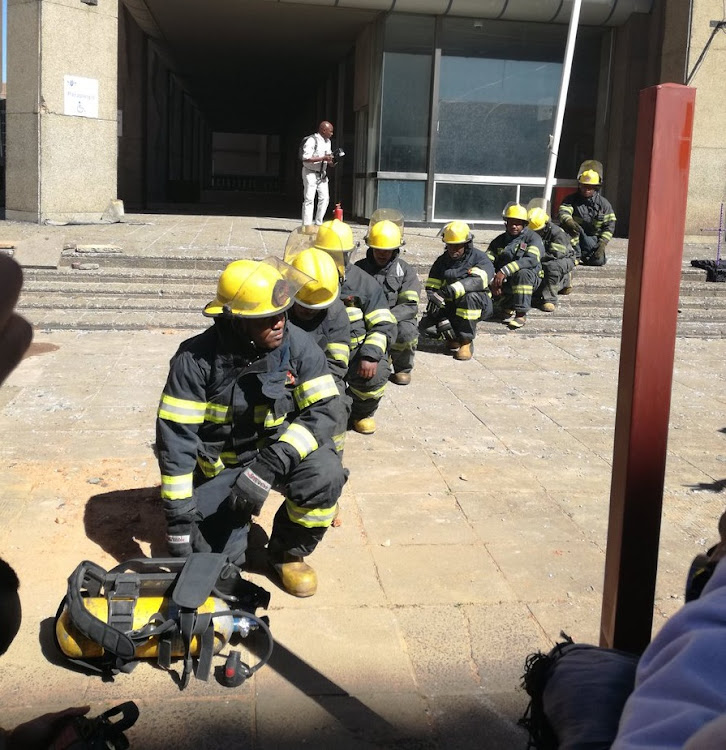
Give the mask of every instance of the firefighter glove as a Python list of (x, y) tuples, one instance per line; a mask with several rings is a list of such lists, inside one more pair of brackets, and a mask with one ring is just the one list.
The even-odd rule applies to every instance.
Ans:
[(436, 315), (440, 310), (444, 308), (446, 301), (440, 292), (432, 290), (427, 290), (428, 302), (426, 310), (426, 315)]
[(194, 513), (194, 517), (188, 516), (180, 516), (169, 519), (167, 527), (167, 544), (170, 555), (174, 557), (188, 557), (194, 550), (194, 541), (200, 536), (197, 525), (198, 515)]
[(278, 473), (281, 473), (282, 468), (281, 463), (274, 453), (267, 451), (260, 454), (257, 459), (242, 470), (231, 490), (227, 500), (230, 507), (240, 518), (244, 523), (248, 523), (252, 516), (257, 516), (267, 498)]
[(446, 340), (452, 340), (456, 338), (456, 336), (451, 323), (448, 318), (443, 318), (437, 323), (436, 328), (437, 334), (442, 338)]
[(579, 233), (579, 226), (575, 220), (570, 216), (565, 216), (561, 218), (561, 225), (567, 232), (573, 236), (577, 236)]

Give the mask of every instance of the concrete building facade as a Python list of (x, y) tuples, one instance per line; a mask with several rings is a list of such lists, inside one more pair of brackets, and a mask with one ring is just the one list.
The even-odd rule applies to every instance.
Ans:
[[(409, 221), (436, 223), (458, 218), (481, 224), (498, 224), (502, 206), (511, 199), (525, 201), (542, 194), (572, 3), (565, 0), (212, 0), (8, 0), (6, 218), (35, 221), (96, 221), (114, 198), (122, 199), (128, 209), (297, 215), (301, 198), (297, 144), (325, 118), (336, 124), (335, 140), (348, 154), (335, 173), (330, 196), (343, 204), (347, 216), (368, 217), (378, 206), (399, 207)], [(726, 193), (726, 112), (719, 73), (726, 63), (726, 27), (721, 0), (583, 0), (557, 165), (555, 194), (572, 187), (580, 160), (597, 157), (605, 165), (605, 192), (619, 214), (619, 234), (627, 235), (638, 95), (640, 89), (666, 81), (697, 87), (687, 233), (715, 228)]]

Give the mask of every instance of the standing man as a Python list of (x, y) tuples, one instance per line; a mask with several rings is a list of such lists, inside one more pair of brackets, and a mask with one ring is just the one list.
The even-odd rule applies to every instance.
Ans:
[(558, 210), (558, 220), (561, 227), (568, 233), (582, 263), (591, 266), (602, 266), (607, 262), (605, 250), (615, 231), (616, 217), (612, 205), (601, 194), (603, 171), (601, 163), (594, 160), (587, 160), (581, 164), (578, 174), (578, 190), (564, 198)]
[(325, 214), (329, 203), (329, 187), (327, 171), (329, 165), (334, 165), (331, 144), (331, 139), (334, 133), (333, 125), (327, 121), (321, 121), (317, 132), (304, 139), (301, 145), (302, 175), (304, 196), (302, 206), (302, 223), (304, 228), (313, 224), (313, 211), (316, 194), (317, 194), (317, 205), (314, 224), (319, 226), (323, 223)]
[(382, 290), (375, 280), (350, 261), (356, 246), (350, 226), (344, 222), (335, 219), (326, 222), (319, 228), (315, 241), (315, 247), (328, 253), (336, 263), (340, 281), (340, 298), (346, 308), (350, 324), (351, 343), (350, 362), (346, 378), (348, 395), (352, 398), (350, 428), (361, 434), (373, 434), (376, 428), (374, 416), (384, 392), (390, 373), (388, 358), (391, 344), (396, 336), (396, 321), (389, 309)]
[(365, 239), (368, 249), (366, 257), (355, 264), (375, 279), (382, 288), (389, 307), (397, 323), (397, 336), (391, 347), (391, 363), (394, 370), (390, 380), (399, 385), (406, 385), (410, 383), (415, 351), (418, 340), (418, 331), (416, 323), (421, 286), (416, 271), (400, 257), (400, 249), (403, 241), (400, 227), (404, 221), (402, 215), (397, 215), (400, 224), (390, 219), (377, 220), (376, 215), (389, 215), (393, 217), (394, 213), (382, 208), (371, 217), (370, 229)]
[(554, 312), (556, 308), (559, 294), (569, 294), (572, 290), (572, 274), (575, 267), (575, 251), (570, 242), (569, 238), (562, 228), (551, 223), (548, 213), (542, 207), (534, 207), (528, 210), (529, 229), (537, 233), (542, 241), (544, 248), (542, 263), (544, 278), (538, 293), (540, 300), (540, 309), (546, 312)]
[(527, 313), (531, 307), (532, 296), (539, 286), (543, 276), (541, 262), (544, 252), (542, 241), (538, 235), (527, 227), (528, 221), (527, 209), (522, 205), (512, 202), (505, 207), (502, 215), (505, 225), (505, 232), (495, 238), (488, 247), (487, 254), (492, 261), (496, 271), (491, 286), (492, 293), (509, 328), (515, 330), (525, 326)]
[(476, 325), (479, 320), (489, 318), (492, 313), (492, 302), (488, 287), (494, 275), (494, 269), (491, 261), (484, 252), (473, 246), (473, 236), (468, 225), (461, 221), (452, 221), (444, 227), (442, 234), (445, 250), (433, 263), (425, 283), (428, 305), (419, 326), (420, 333), (433, 338), (445, 339), (448, 350), (453, 352), (454, 358), (461, 361), (471, 360), (473, 354), (473, 341), (476, 335)]
[(275, 516), (268, 546), (268, 560), (287, 592), (300, 598), (315, 594), (318, 575), (303, 559), (313, 552), (335, 517), (346, 474), (332, 442), (339, 395), (324, 354), (307, 333), (286, 321), (286, 312), (293, 303), (296, 290), (312, 279), (283, 262), (270, 257), (264, 261), (239, 260), (228, 265), (219, 278), (216, 298), (205, 307), (204, 314), (214, 319), (214, 324), (202, 333), (183, 342), (172, 359), (157, 418), (157, 447), (161, 478), (161, 494), (167, 521), (167, 542), (171, 555), (183, 557), (194, 551), (225, 552), (230, 564), (239, 567), (244, 563), (251, 518), (258, 515), (273, 486), (286, 497)]

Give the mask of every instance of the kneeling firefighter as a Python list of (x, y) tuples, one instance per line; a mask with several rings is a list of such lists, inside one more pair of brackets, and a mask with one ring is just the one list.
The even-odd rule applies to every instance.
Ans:
[(476, 335), (476, 325), (479, 320), (492, 317), (492, 302), (488, 287), (494, 275), (494, 266), (485, 253), (473, 245), (473, 236), (468, 225), (461, 221), (452, 221), (442, 229), (442, 237), (446, 250), (434, 261), (425, 284), (428, 301), (426, 312), (419, 325), (419, 330), (426, 336), (445, 339), (448, 350), (454, 352), (454, 358), (462, 361), (471, 359), (473, 355), (473, 342)]
[(353, 401), (349, 426), (359, 434), (372, 434), (376, 428), (374, 416), (384, 392), (390, 373), (388, 358), (391, 345), (396, 336), (396, 321), (389, 308), (382, 289), (376, 281), (358, 267), (351, 264), (352, 255), (356, 247), (350, 226), (344, 222), (336, 219), (322, 223), (313, 242), (315, 247), (328, 253), (335, 260), (340, 280), (340, 298), (346, 308), (350, 324), (351, 340), (350, 363), (346, 377), (347, 392)]
[(272, 488), (280, 489), (285, 498), (274, 519), (268, 547), (268, 559), (287, 593), (303, 597), (315, 594), (318, 575), (303, 559), (312, 553), (333, 521), (346, 476), (332, 441), (336, 420), (338, 392), (323, 353), (306, 332), (287, 323), (286, 312), (293, 303), (295, 291), (312, 279), (284, 262), (270, 257), (264, 261), (239, 260), (230, 264), (220, 276), (216, 298), (205, 307), (204, 314), (214, 319), (214, 324), (201, 334), (182, 343), (172, 360), (157, 417), (157, 446), (161, 477), (161, 493), (167, 518), (169, 551), (175, 556), (185, 556), (194, 551), (223, 552), (234, 566), (243, 565), (251, 517), (258, 515)]

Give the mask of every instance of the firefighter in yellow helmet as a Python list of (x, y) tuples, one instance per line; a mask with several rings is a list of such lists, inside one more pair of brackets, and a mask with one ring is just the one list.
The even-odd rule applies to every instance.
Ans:
[(312, 553), (335, 517), (345, 475), (332, 441), (339, 394), (322, 351), (311, 342), (309, 335), (287, 322), (287, 313), (299, 288), (312, 279), (279, 259), (269, 258), (263, 261), (239, 260), (228, 265), (219, 278), (216, 297), (203, 310), (213, 321), (211, 328), (182, 343), (171, 361), (157, 416), (157, 446), (161, 477), (161, 493), (167, 520), (167, 543), (172, 556), (186, 556), (193, 551), (223, 552), (227, 556), (232, 574), (244, 563), (249, 528), (274, 486), (285, 498), (275, 516), (268, 546), (268, 559), (286, 591), (301, 598), (316, 593), (317, 575), (304, 559)]
[(483, 251), (473, 246), (473, 236), (468, 225), (461, 221), (452, 221), (443, 228), (441, 235), (446, 249), (433, 263), (425, 283), (425, 289), (428, 300), (427, 310), (419, 325), (419, 330), (428, 337), (444, 340), (447, 348), (457, 360), (464, 361), (473, 357), (473, 342), (476, 335), (477, 321), (490, 317), (492, 313), (492, 302), (488, 287), (494, 274), (492, 263)]
[(572, 290), (572, 277), (575, 266), (576, 255), (569, 238), (562, 228), (552, 223), (546, 210), (541, 204), (546, 202), (541, 199), (534, 199), (528, 206), (528, 228), (538, 234), (543, 243), (544, 253), (542, 258), (543, 280), (535, 296), (535, 304), (545, 312), (555, 312), (559, 294), (570, 294)]
[(399, 385), (410, 384), (418, 336), (417, 319), (421, 285), (416, 272), (401, 256), (403, 216), (399, 212), (389, 209), (380, 209), (371, 216), (369, 227), (365, 240), (368, 250), (365, 258), (355, 264), (375, 279), (382, 289), (397, 324), (397, 335), (391, 346), (391, 363), (394, 371), (390, 380)]
[(328, 253), (335, 260), (340, 280), (340, 298), (346, 308), (351, 328), (351, 358), (346, 378), (348, 395), (353, 399), (349, 427), (362, 434), (372, 434), (376, 428), (374, 416), (384, 392), (390, 373), (388, 358), (391, 345), (396, 335), (396, 322), (389, 308), (381, 288), (371, 277), (350, 261), (356, 246), (350, 227), (345, 222), (335, 219), (322, 224), (316, 235), (314, 246)]
[(512, 202), (506, 205), (502, 215), (505, 225), (505, 232), (496, 237), (489, 245), (487, 253), (494, 265), (496, 271), (491, 287), (497, 311), (510, 329), (516, 330), (525, 325), (527, 313), (532, 305), (532, 296), (539, 286), (543, 277), (541, 261), (545, 251), (540, 237), (528, 227), (528, 214), (525, 206)]
[(578, 173), (578, 190), (563, 199), (558, 210), (558, 223), (569, 235), (580, 260), (584, 265), (601, 266), (607, 262), (606, 248), (615, 231), (616, 217), (612, 205), (601, 193), (603, 178), (603, 168), (601, 162), (594, 160), (586, 160), (580, 166)]
[[(299, 289), (295, 297), (295, 302), (288, 312), (290, 321), (312, 335), (327, 358), (328, 366), (340, 394), (336, 427), (333, 438), (337, 451), (342, 455), (352, 399), (346, 393), (346, 378), (350, 360), (350, 325), (346, 309), (339, 297), (340, 286), (338, 272), (334, 261), (325, 251), (312, 247), (306, 247), (298, 252), (286, 248), (285, 257), (291, 265), (309, 276), (313, 279)], [(300, 235), (299, 230), (295, 230), (290, 236)]]

